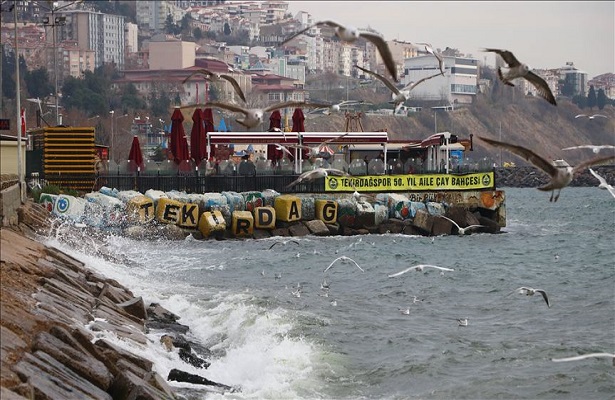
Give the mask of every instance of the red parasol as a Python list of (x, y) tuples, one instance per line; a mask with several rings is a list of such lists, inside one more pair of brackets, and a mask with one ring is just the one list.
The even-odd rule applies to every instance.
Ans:
[(206, 158), (206, 140), (204, 122), (204, 117), (203, 112), (200, 108), (196, 108), (192, 116), (193, 124), (190, 137), (190, 144), (191, 156), (197, 166), (198, 166), (203, 159)]
[(185, 136), (185, 132), (183, 126), (184, 117), (179, 108), (176, 106), (171, 118), (172, 123), (171, 124), (170, 149), (176, 163), (179, 164), (181, 161), (189, 158), (189, 153), (183, 153), (182, 141)]
[[(301, 108), (295, 108), (292, 118), (292, 132), (305, 132), (304, 122), (305, 118), (304, 114)], [(309, 156), (309, 150), (305, 149), (302, 152), (302, 158), (305, 159)]]
[[(213, 113), (211, 108), (205, 108), (203, 112), (203, 121), (205, 130), (204, 130), (207, 137), (207, 133), (216, 131), (215, 130), (214, 121), (213, 117)], [(211, 145), (210, 152), (209, 150), (208, 158), (210, 159), (215, 156), (215, 145)]]
[(139, 171), (144, 169), (144, 162), (140, 145), (139, 140), (137, 135), (134, 135), (133, 138), (132, 143), (129, 154), (128, 159), (131, 163), (131, 172), (136, 172), (138, 167)]
[[(281, 120), (282, 118), (279, 110), (274, 110), (271, 114), (269, 120), (270, 120), (269, 131), (271, 132), (277, 130), (281, 130)], [(278, 150), (275, 144), (268, 144), (267, 151), (268, 159), (275, 161), (283, 158), (284, 153), (282, 150)]]

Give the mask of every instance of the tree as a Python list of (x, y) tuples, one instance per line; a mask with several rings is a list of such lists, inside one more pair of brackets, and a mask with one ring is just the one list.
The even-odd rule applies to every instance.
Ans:
[(593, 85), (591, 85), (587, 96), (587, 105), (591, 111), (596, 104), (596, 95), (595, 90)]
[(577, 105), (580, 109), (585, 109), (583, 108), (587, 107), (587, 97), (585, 96), (580, 95), (576, 95), (572, 97), (572, 102)]
[(197, 27), (197, 28), (194, 29), (192, 33), (193, 36), (197, 41), (203, 38), (203, 33), (201, 29)]
[(601, 87), (598, 91), (596, 100), (596, 104), (599, 110), (603, 110), (608, 101), (607, 97), (603, 89)]
[(32, 71), (26, 71), (24, 79), (28, 92), (31, 97), (43, 99), (47, 97), (50, 93), (54, 92), (54, 85), (50, 83), (48, 71), (43, 67), (37, 69)]
[(223, 29), (223, 34), (227, 36), (231, 34), (231, 32), (232, 32), (229, 24), (227, 23), (229, 22), (225, 22)]
[(175, 25), (172, 17), (171, 14), (168, 14), (165, 21), (165, 27), (164, 29), (167, 34), (174, 34), (175, 29)]
[(143, 110), (147, 108), (147, 104), (146, 103), (139, 94), (134, 84), (130, 83), (123, 87), (120, 101), (123, 108), (130, 110)]

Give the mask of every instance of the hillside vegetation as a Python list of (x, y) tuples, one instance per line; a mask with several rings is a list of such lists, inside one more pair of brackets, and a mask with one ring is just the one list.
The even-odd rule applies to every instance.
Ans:
[[(437, 111), (437, 115), (434, 119), (434, 111), (427, 107), (423, 107), (422, 111), (403, 116), (376, 116), (362, 114), (361, 123), (364, 131), (374, 131), (386, 129), (391, 139), (423, 139), (435, 132), (434, 123), (437, 122), (438, 132), (448, 131), (464, 139), (474, 135), (474, 152), (468, 152), (465, 156), (475, 159), (486, 157), (499, 161), (500, 149), (494, 149), (476, 140), (475, 136), (483, 136), (499, 140), (501, 127), (501, 140), (530, 148), (539, 154), (552, 159), (563, 158), (573, 165), (578, 162), (596, 156), (591, 150), (585, 149), (562, 151), (562, 148), (586, 144), (606, 144), (615, 145), (615, 107), (608, 105), (602, 110), (581, 109), (567, 99), (558, 99), (558, 106), (553, 106), (538, 97), (524, 96), (513, 89), (496, 85), (489, 94), (479, 94), (472, 105), (461, 105), (453, 111)], [(344, 113), (333, 115), (306, 115), (305, 127), (307, 131), (344, 131), (346, 123)], [(514, 155), (505, 152), (502, 156), (503, 162), (512, 161), (519, 165), (528, 165), (525, 161)], [(609, 119), (601, 118), (574, 118), (579, 114), (591, 115), (597, 113), (606, 115)], [(377, 100), (387, 102), (387, 98)], [(608, 154), (603, 150), (602, 155)]]

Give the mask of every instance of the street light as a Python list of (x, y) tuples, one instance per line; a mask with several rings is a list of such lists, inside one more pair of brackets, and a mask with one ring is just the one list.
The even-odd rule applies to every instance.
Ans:
[(40, 4), (38, 5), (48, 10), (51, 14), (51, 19), (46, 16), (42, 18), (43, 25), (52, 27), (53, 35), (52, 33), (53, 41), (54, 63), (55, 87), (55, 112), (56, 126), (60, 124), (58, 108), (59, 108), (58, 79), (57, 54), (58, 50), (56, 46), (56, 26), (64, 26), (66, 23), (66, 16), (55, 16), (55, 13), (62, 9), (66, 8), (75, 4), (82, 2), (84, 0), (78, 0), (60, 7), (57, 7), (58, 2), (52, 2), (48, 0), (47, 2), (52, 4), (52, 7), (47, 7)]
[[(111, 114), (111, 140), (109, 152), (110, 160), (115, 161), (113, 156), (114, 144), (114, 134), (115, 130), (114, 127), (116, 118), (115, 117), (115, 112), (116, 111), (112, 110), (108, 112)], [(128, 116), (128, 114), (120, 115), (117, 119)]]

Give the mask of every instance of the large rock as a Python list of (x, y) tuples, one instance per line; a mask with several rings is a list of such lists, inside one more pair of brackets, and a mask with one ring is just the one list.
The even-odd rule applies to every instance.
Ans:
[(330, 234), (329, 230), (326, 225), (322, 220), (316, 219), (318, 220), (304, 221), (305, 226), (307, 227), (311, 234), (315, 235), (316, 236), (326, 236)]
[(413, 224), (414, 226), (427, 234), (431, 233), (434, 221), (434, 217), (429, 214), (426, 210), (421, 209), (417, 210), (416, 214), (413, 220)]

